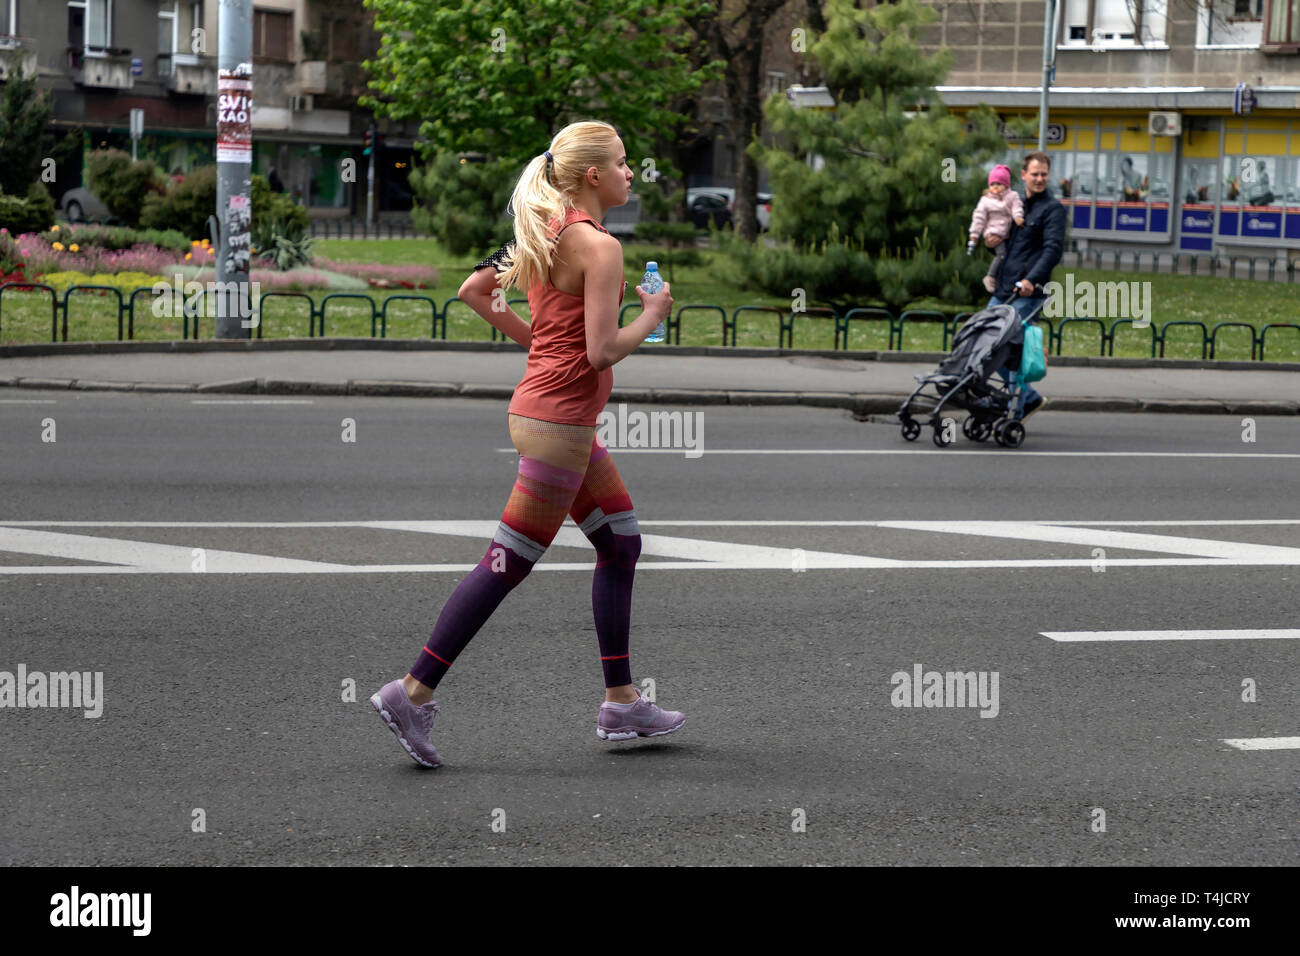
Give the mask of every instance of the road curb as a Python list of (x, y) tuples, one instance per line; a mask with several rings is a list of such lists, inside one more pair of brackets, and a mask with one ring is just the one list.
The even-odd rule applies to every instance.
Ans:
[[(0, 388), (158, 393), (196, 392), (283, 395), (348, 395), (368, 397), (460, 398), (510, 400), (514, 386), (387, 380), (320, 381), (276, 379), (240, 379), (198, 384), (32, 378), (0, 378)], [(632, 387), (613, 389), (608, 402), (669, 405), (794, 406), (846, 409), (858, 415), (895, 413), (908, 395), (904, 393), (799, 392), (770, 390), (650, 388)], [(1113, 397), (1050, 397), (1044, 411), (1119, 413), (1210, 414), (1280, 416), (1300, 414), (1300, 402), (1277, 400), (1144, 399)]]

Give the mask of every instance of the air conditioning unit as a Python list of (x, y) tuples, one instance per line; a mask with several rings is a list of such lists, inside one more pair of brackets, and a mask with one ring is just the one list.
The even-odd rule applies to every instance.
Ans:
[(314, 99), (312, 95), (299, 94), (290, 96), (290, 109), (295, 112), (304, 111), (311, 111), (314, 107)]
[(1180, 136), (1182, 131), (1181, 116), (1178, 112), (1152, 111), (1149, 115), (1149, 133), (1154, 136)]

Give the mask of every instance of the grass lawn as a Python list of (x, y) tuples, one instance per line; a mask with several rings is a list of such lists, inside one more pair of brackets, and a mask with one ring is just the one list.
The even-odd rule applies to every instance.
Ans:
[[(1156, 328), (1171, 320), (1203, 322), (1209, 328), (1223, 321), (1243, 321), (1257, 329), (1267, 322), (1296, 322), (1300, 314), (1300, 285), (1238, 279), (1146, 274), (1076, 269), (1074, 282), (1150, 282), (1151, 318)], [(639, 307), (633, 290), (646, 259), (654, 258), (673, 287), (676, 306), (722, 306), (729, 316), (740, 305), (770, 306), (789, 311), (790, 299), (748, 292), (731, 279), (727, 259), (713, 250), (695, 250), (699, 261), (693, 265), (670, 264), (666, 253), (645, 245), (625, 244), (625, 264), (631, 316)], [(439, 287), (417, 293), (436, 300), (440, 312), (479, 259), (475, 256), (452, 256), (432, 239), (324, 240), (313, 244), (318, 254), (335, 260), (431, 265), (440, 270)], [(51, 341), (49, 295), (6, 291), (0, 301), (0, 344)], [(68, 323), (70, 341), (117, 339), (116, 299), (87, 294), (73, 297)], [(306, 336), (309, 330), (306, 300), (283, 298), (268, 301), (263, 312), (263, 338)], [(359, 299), (332, 299), (326, 307), (325, 330), (331, 336), (371, 336), (371, 308)], [(433, 318), (428, 301), (393, 301), (388, 310), (387, 337), (430, 337)], [(717, 309), (691, 308), (682, 319), (681, 345), (721, 345), (721, 320)], [(737, 345), (775, 347), (778, 343), (776, 315), (759, 312), (740, 315)], [(453, 303), (447, 313), (447, 338), (463, 340), (490, 340), (492, 328), (461, 303)], [(143, 294), (136, 301), (135, 339), (169, 339), (181, 336), (181, 320), (154, 317)], [(830, 349), (833, 345), (833, 322), (824, 318), (797, 316), (794, 325), (794, 345), (799, 348)], [(1098, 326), (1074, 322), (1065, 329), (1063, 344), (1066, 355), (1100, 355)], [(903, 345), (908, 350), (938, 351), (941, 347), (942, 329), (938, 323), (916, 322), (905, 326)], [(1267, 358), (1276, 361), (1300, 361), (1300, 330), (1279, 329), (1269, 333)], [(854, 322), (848, 346), (855, 349), (886, 349), (888, 342), (885, 322)], [(1200, 358), (1200, 329), (1181, 327), (1169, 332), (1165, 355), (1172, 358)], [(1149, 357), (1152, 330), (1120, 329), (1116, 334), (1115, 355)], [(1216, 358), (1250, 359), (1250, 331), (1230, 328), (1220, 332)], [(367, 294), (377, 312), (394, 292), (377, 290)], [(956, 306), (921, 302), (913, 307), (953, 312)], [(212, 335), (212, 321), (201, 320), (200, 336)], [(326, 293), (314, 292), (312, 296), (319, 307)], [(516, 304), (515, 309), (526, 315), (526, 304)]]

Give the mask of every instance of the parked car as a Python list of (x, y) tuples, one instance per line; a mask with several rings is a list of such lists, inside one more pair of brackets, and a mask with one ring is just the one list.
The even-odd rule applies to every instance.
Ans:
[(709, 192), (696, 194), (688, 203), (688, 218), (696, 228), (707, 229), (711, 223), (721, 228), (732, 222), (730, 204), (724, 196)]
[[(731, 187), (694, 187), (686, 190), (686, 198), (688, 209), (692, 208), (693, 201), (700, 195), (711, 194), (723, 197), (726, 201), (729, 210), (734, 218), (734, 206), (735, 190)], [(759, 191), (756, 195), (756, 216), (760, 231), (767, 231), (770, 227), (770, 221), (772, 193)]]
[(101, 200), (89, 190), (81, 187), (66, 190), (60, 198), (59, 207), (69, 223), (90, 222), (116, 223), (116, 219)]

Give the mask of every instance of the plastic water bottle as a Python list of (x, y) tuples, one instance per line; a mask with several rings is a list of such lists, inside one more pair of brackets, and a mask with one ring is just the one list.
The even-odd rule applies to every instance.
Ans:
[[(643, 290), (648, 294), (654, 294), (662, 290), (664, 284), (656, 262), (651, 261), (646, 263), (646, 269), (640, 284)], [(646, 342), (659, 343), (666, 341), (666, 327), (665, 322), (661, 321), (645, 340)]]

